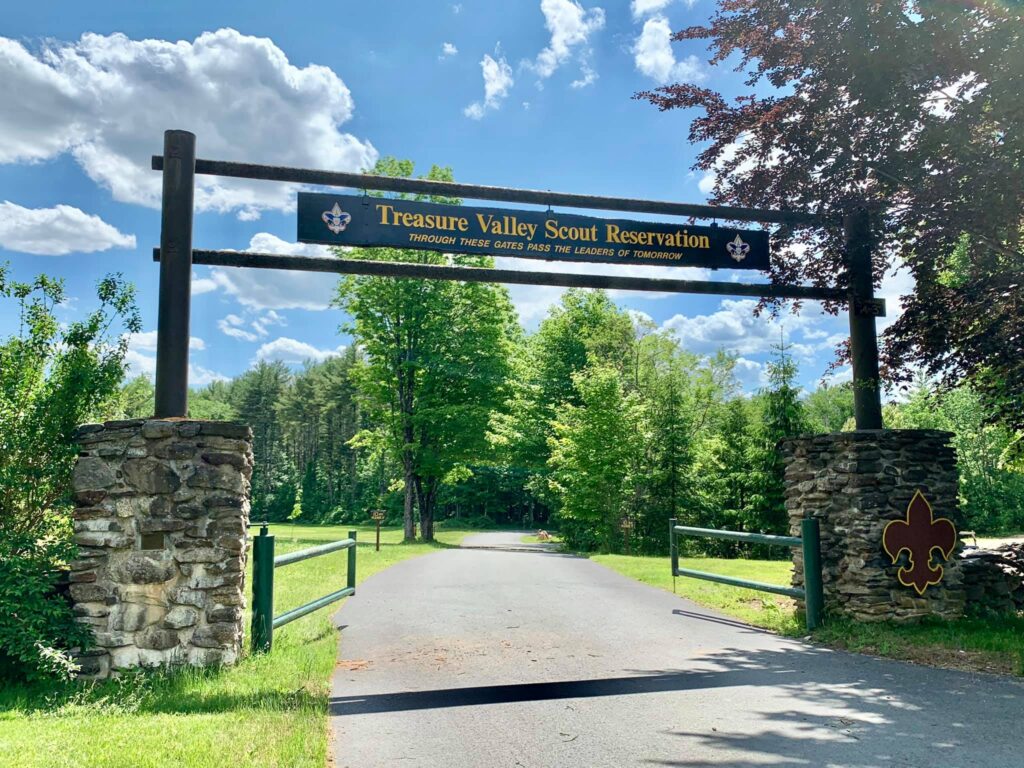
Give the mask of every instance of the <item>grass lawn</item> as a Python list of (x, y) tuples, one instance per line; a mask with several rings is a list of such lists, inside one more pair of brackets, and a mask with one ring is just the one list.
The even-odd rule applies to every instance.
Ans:
[[(1000, 617), (949, 622), (934, 621), (913, 626), (894, 625), (889, 623), (867, 624), (833, 620), (814, 632), (813, 639), (833, 647), (948, 668), (1024, 676), (1024, 618)], [(807, 635), (803, 619), (796, 616), (794, 601), (785, 597), (683, 577), (676, 580), (676, 594), (751, 624), (792, 636)], [(778, 561), (702, 558), (680, 558), (680, 566), (771, 583), (789, 584), (792, 565), (787, 561)], [(591, 559), (638, 581), (670, 591), (673, 587), (668, 557), (630, 557), (619, 555), (594, 555)]]
[[(59, 689), (3, 689), (0, 693), (0, 766), (7, 768), (135, 768), (255, 766), (262, 768), (291, 768), (297, 766), (324, 767), (327, 756), (329, 679), (336, 659), (337, 635), (328, 618), (342, 603), (338, 603), (290, 623), (274, 633), (274, 650), (266, 656), (247, 656), (237, 666), (218, 671), (187, 670), (171, 674), (140, 674), (102, 685), (71, 684)], [(297, 606), (344, 585), (347, 553), (343, 551), (280, 568), (275, 574), (275, 614)], [(358, 576), (360, 581), (397, 562), (436, 550), (437, 546), (456, 545), (469, 531), (437, 529), (439, 545), (401, 544), (401, 529), (381, 529), (382, 551), (374, 552), (372, 526), (358, 527)], [(271, 525), (279, 554), (346, 537), (349, 526), (327, 526)], [(251, 562), (245, 585), (251, 586)], [(248, 643), (248, 614), (245, 623)]]
[[(680, 577), (674, 581), (676, 594), (754, 625), (790, 635), (806, 632), (803, 620), (795, 618), (795, 603), (791, 598), (696, 579)], [(789, 561), (775, 560), (752, 560), (680, 557), (679, 564), (681, 568), (687, 568), (769, 583), (789, 585), (793, 565)], [(673, 583), (668, 557), (609, 555), (592, 555), (591, 559), (640, 582), (671, 591)]]

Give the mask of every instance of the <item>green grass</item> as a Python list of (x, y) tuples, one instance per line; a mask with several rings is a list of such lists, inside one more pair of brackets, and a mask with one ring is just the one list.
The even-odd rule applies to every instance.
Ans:
[[(802, 621), (797, 619), (794, 612), (794, 602), (789, 598), (696, 579), (679, 577), (676, 581), (675, 590), (678, 595), (751, 624), (785, 634), (794, 635), (805, 630)], [(789, 561), (775, 560), (752, 560), (705, 558), (680, 558), (680, 567), (711, 572), (718, 574), (784, 585), (790, 584), (792, 565)], [(592, 555), (592, 560), (643, 583), (670, 591), (674, 590), (668, 557), (609, 555)]]
[[(1024, 617), (966, 618), (955, 622), (928, 622), (917, 625), (871, 624), (831, 620), (813, 633), (813, 639), (832, 647), (948, 668), (1024, 676)], [(803, 620), (795, 615), (795, 603), (789, 598), (682, 577), (676, 580), (676, 593), (697, 603), (754, 625), (792, 636), (807, 635)], [(789, 584), (792, 567), (788, 561), (700, 558), (681, 558), (679, 566), (770, 583)], [(630, 557), (619, 555), (593, 555), (590, 559), (641, 582), (670, 591), (673, 587), (668, 557)]]
[(951, 622), (932, 621), (913, 626), (896, 626), (884, 623), (867, 624), (844, 621), (829, 623), (815, 633), (815, 639), (832, 646), (858, 652), (955, 669), (1024, 676), (1024, 617), (1002, 617), (998, 618), (972, 618)]
[[(102, 685), (71, 684), (55, 690), (5, 687), (0, 693), (0, 765), (9, 768), (132, 768), (255, 766), (262, 768), (324, 767), (327, 757), (329, 679), (336, 660), (337, 634), (328, 619), (341, 602), (291, 623), (275, 632), (273, 652), (262, 656), (248, 656), (232, 668), (141, 674)], [(284, 567), (275, 573), (275, 613), (300, 605), (344, 585), (347, 553), (343, 551)], [(381, 529), (382, 551), (374, 552), (372, 526), (358, 528), (358, 581), (403, 560), (459, 543), (468, 531), (438, 529), (439, 545), (402, 544), (400, 529)], [(346, 537), (349, 526), (272, 525), (278, 554)], [(245, 585), (251, 586), (251, 562)]]

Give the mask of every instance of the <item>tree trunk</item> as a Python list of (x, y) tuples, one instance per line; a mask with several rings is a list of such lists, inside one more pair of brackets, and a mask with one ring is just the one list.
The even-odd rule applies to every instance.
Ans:
[(411, 454), (408, 450), (402, 452), (404, 475), (404, 513), (403, 517), (404, 527), (404, 540), (409, 543), (415, 540), (414, 500), (415, 488), (415, 477), (413, 473), (413, 463)]
[(434, 515), (438, 483), (436, 479), (424, 480), (418, 476), (416, 479), (417, 501), (419, 509), (421, 526), (421, 536), (423, 541), (434, 541)]

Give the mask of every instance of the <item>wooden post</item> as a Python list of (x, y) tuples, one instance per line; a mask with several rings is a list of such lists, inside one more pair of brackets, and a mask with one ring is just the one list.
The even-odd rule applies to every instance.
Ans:
[(160, 246), (161, 252), (158, 315), (155, 398), (155, 416), (159, 418), (172, 417), (185, 417), (187, 413), (189, 340), (190, 336), (190, 287), (192, 264), (192, 243), (195, 161), (195, 136), (188, 131), (168, 130), (164, 135), (163, 178)]
[(875, 317), (878, 311), (874, 300), (871, 249), (870, 217), (866, 208), (861, 207), (845, 215), (843, 223), (846, 243), (846, 255), (850, 278), (849, 321), (850, 327), (850, 350), (853, 375), (855, 421), (857, 430), (875, 430), (883, 428), (879, 381), (879, 356)]

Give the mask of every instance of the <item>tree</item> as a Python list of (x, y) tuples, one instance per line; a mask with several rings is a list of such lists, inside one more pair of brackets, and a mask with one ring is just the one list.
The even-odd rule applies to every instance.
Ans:
[(841, 431), (854, 416), (853, 391), (851, 384), (834, 385), (822, 384), (802, 401), (809, 431), (816, 433), (828, 433)]
[(237, 379), (230, 390), (237, 419), (253, 428), (253, 451), (255, 461), (251, 483), (252, 493), (252, 515), (254, 519), (264, 518), (278, 520), (288, 517), (293, 510), (297, 486), (290, 468), (277, 406), (291, 382), (291, 373), (283, 363), (262, 361)]
[(67, 604), (54, 591), (57, 570), (74, 556), (70, 522), (71, 476), (78, 450), (73, 434), (79, 425), (105, 412), (116, 395), (124, 373), (128, 334), (141, 330), (132, 287), (118, 275), (105, 277), (98, 285), (99, 306), (82, 320), (65, 325), (58, 322), (53, 309), (66, 298), (63, 282), (42, 275), (29, 284), (10, 280), (5, 266), (0, 264), (0, 298), (15, 300), (20, 321), (18, 333), (0, 341), (0, 672), (32, 677), (72, 671), (70, 660), (59, 650), (88, 642), (88, 634), (73, 619)]
[[(372, 433), (389, 442), (391, 452), (400, 458), (403, 472), (405, 539), (413, 538), (413, 501), (419, 511), (423, 539), (432, 540), (437, 493), (442, 483), (465, 474), (467, 462), (488, 450), (487, 429), (492, 412), (503, 402), (508, 374), (509, 341), (514, 316), (506, 289), (494, 284), (351, 276), (340, 281), (337, 303), (351, 318), (343, 327), (366, 354), (358, 380), (365, 404), (382, 428)], [(493, 266), (490, 257), (447, 256), (438, 252), (381, 248), (338, 251), (345, 258), (441, 264), (449, 260), (457, 265)], [(407, 177), (414, 171), (411, 162), (386, 158), (379, 161), (373, 173)], [(451, 170), (435, 167), (427, 174), (429, 179), (451, 181)], [(450, 199), (437, 199), (433, 202), (452, 203)]]
[(525, 486), (536, 500), (547, 505), (554, 503), (548, 482), (551, 424), (558, 409), (564, 404), (578, 404), (580, 400), (574, 377), (589, 365), (604, 365), (613, 367), (624, 374), (633, 368), (635, 336), (631, 317), (612, 302), (604, 291), (569, 289), (541, 323), (536, 333), (516, 348), (514, 359), (515, 378), (509, 401), (495, 416), (493, 431), (508, 460), (528, 478)]
[(576, 373), (573, 378), (579, 404), (565, 402), (559, 409), (553, 425), (555, 434), (550, 440), (551, 490), (559, 500), (559, 516), (563, 520), (562, 533), (569, 545), (587, 549), (599, 546), (613, 552), (620, 537), (619, 524), (621, 518), (631, 512), (635, 489), (643, 477), (643, 449), (646, 441), (643, 410), (638, 393), (625, 394), (618, 371), (608, 366), (597, 366)]
[(1000, 425), (986, 424), (987, 411), (980, 397), (968, 386), (937, 392), (925, 376), (919, 376), (915, 381), (915, 387), (905, 402), (887, 405), (886, 422), (897, 428), (946, 430), (953, 433), (952, 443), (956, 451), (959, 482), (959, 501), (967, 527), (983, 533), (1017, 533), (1024, 528), (1024, 472), (1005, 465), (1001, 458), (1014, 439), (1011, 433)]
[(788, 354), (786, 345), (781, 343), (773, 348), (777, 355), (767, 365), (769, 387), (760, 393), (761, 421), (751, 448), (752, 483), (755, 491), (751, 499), (751, 517), (747, 522), (747, 529), (776, 534), (788, 534), (788, 516), (785, 506), (784, 466), (777, 447), (780, 440), (807, 432), (807, 425), (799, 390), (795, 385), (797, 366)]
[[(715, 63), (735, 62), (751, 91), (730, 103), (714, 90), (683, 83), (637, 94), (663, 110), (697, 108), (704, 112), (691, 123), (690, 141), (708, 143), (694, 169), (716, 174), (712, 203), (818, 211), (838, 223), (840, 215), (864, 207), (872, 214), (876, 283), (890, 264), (904, 262), (917, 286), (899, 319), (884, 333), (886, 371), (895, 381), (907, 382), (916, 366), (951, 383), (970, 380), (991, 410), (1014, 430), (1024, 428), (1024, 336), (1019, 333), (1024, 317), (1022, 233), (1024, 229), (1024, 142), (1020, 95), (1024, 74), (1024, 12), (1020, 3), (927, 3), (893, 0), (868, 3), (823, 3), (810, 0), (724, 0), (708, 23), (677, 32), (676, 41), (707, 40)], [(820, 229), (781, 227), (773, 233), (773, 278), (777, 281), (848, 285), (840, 226)]]

